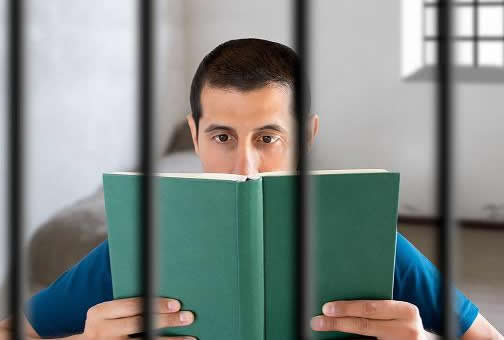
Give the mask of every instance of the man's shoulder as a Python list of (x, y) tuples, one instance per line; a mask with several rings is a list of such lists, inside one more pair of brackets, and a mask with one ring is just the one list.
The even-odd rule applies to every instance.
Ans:
[(44, 291), (49, 294), (57, 295), (67, 291), (78, 292), (89, 297), (94, 294), (96, 299), (100, 300), (105, 299), (112, 299), (112, 290), (108, 240), (105, 240), (94, 248), (78, 262), (62, 274), (48, 287)]
[(107, 238), (105, 240), (92, 249), (78, 262), (63, 274), (60, 278), (64, 278), (65, 274), (82, 275), (89, 275), (98, 282), (102, 282), (107, 283), (111, 282), (111, 274), (109, 254), (109, 244)]
[(80, 271), (82, 275), (91, 275), (96, 280), (95, 285), (100, 285), (106, 294), (105, 295), (111, 298), (111, 289), (112, 285), (111, 280), (111, 273), (109, 253), (109, 244), (107, 239), (106, 239), (87, 254), (75, 267), (76, 271)]
[(80, 262), (89, 263), (87, 262), (94, 263), (98, 263), (103, 264), (110, 268), (109, 259), (109, 246), (108, 239), (106, 239), (98, 245), (89, 252)]
[[(394, 278), (394, 299), (409, 302), (415, 305), (419, 308), (423, 323), (425, 328), (430, 330), (439, 331), (441, 327), (442, 298), (441, 295), (441, 275), (439, 271), (433, 263), (402, 235), (398, 232), (397, 236), (396, 259), (396, 264)], [(459, 320), (459, 335), (464, 333), (472, 323), (478, 314), (478, 309), (463, 293), (456, 289), (457, 313)]]
[(431, 271), (434, 267), (430, 260), (424, 255), (404, 236), (399, 232), (397, 233), (396, 256), (396, 271), (423, 270)]
[(397, 232), (396, 258), (394, 276), (394, 299), (410, 302), (416, 305), (437, 305), (438, 303), (436, 295), (440, 288), (440, 274), (438, 270), (430, 260), (426, 257), (409, 241), (401, 234)]

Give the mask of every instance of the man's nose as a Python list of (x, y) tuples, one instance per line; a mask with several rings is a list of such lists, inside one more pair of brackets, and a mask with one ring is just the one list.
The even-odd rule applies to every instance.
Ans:
[(258, 173), (258, 156), (251, 146), (247, 145), (243, 145), (238, 148), (237, 153), (235, 157), (235, 161), (233, 170), (233, 174), (238, 174), (242, 175), (253, 176)]

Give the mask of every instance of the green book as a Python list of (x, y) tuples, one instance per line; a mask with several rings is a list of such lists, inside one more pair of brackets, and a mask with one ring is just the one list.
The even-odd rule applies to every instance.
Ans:
[[(296, 274), (295, 190), (296, 174), (280, 172), (258, 174), (255, 178), (229, 174), (155, 174), (155, 228), (158, 259), (156, 263), (158, 296), (175, 298), (181, 301), (183, 310), (192, 310), (196, 319), (192, 325), (160, 330), (162, 335), (192, 335), (201, 340), (291, 340), (296, 338)], [(309, 307), (311, 316), (319, 315), (325, 302), (340, 300), (371, 299), (392, 299), (395, 256), (397, 212), (399, 188), (399, 173), (377, 170), (346, 170), (314, 171), (309, 173), (312, 218), (311, 229), (312, 240), (310, 261), (313, 303)], [(139, 296), (141, 284), (139, 203), (141, 175), (137, 173), (108, 173), (103, 176), (113, 292), (115, 299)], [(351, 334), (336, 332), (312, 332), (312, 339), (329, 339), (350, 338)]]

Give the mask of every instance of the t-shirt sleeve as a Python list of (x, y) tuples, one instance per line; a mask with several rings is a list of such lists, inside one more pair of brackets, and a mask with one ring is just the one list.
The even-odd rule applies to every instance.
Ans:
[[(397, 233), (396, 265), (394, 279), (394, 299), (408, 302), (416, 305), (419, 309), (424, 328), (435, 333), (440, 333), (442, 328), (442, 320), (441, 316), (442, 310), (440, 273), (434, 265), (403, 236)], [(479, 312), (478, 308), (460, 291), (456, 288), (455, 293), (456, 304), (455, 309), (458, 322), (458, 336), (462, 335), (469, 329)]]
[(113, 299), (109, 259), (108, 242), (105, 241), (95, 248), (79, 262), (65, 272), (48, 287), (30, 298), (25, 305), (25, 315), (37, 333), (42, 337), (62, 337), (83, 332), (88, 309), (96, 304)]

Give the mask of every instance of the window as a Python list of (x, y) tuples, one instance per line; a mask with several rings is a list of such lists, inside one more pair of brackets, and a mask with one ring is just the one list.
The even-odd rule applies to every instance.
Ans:
[[(453, 0), (454, 38), (454, 59), (456, 67), (456, 76), (460, 80), (493, 81), (491, 80), (504, 81), (504, 0)], [(439, 5), (438, 0), (403, 0), (402, 6), (403, 62), (402, 76), (410, 80), (421, 80), (432, 79), (434, 69), (437, 63), (438, 34), (437, 29), (437, 16)]]

